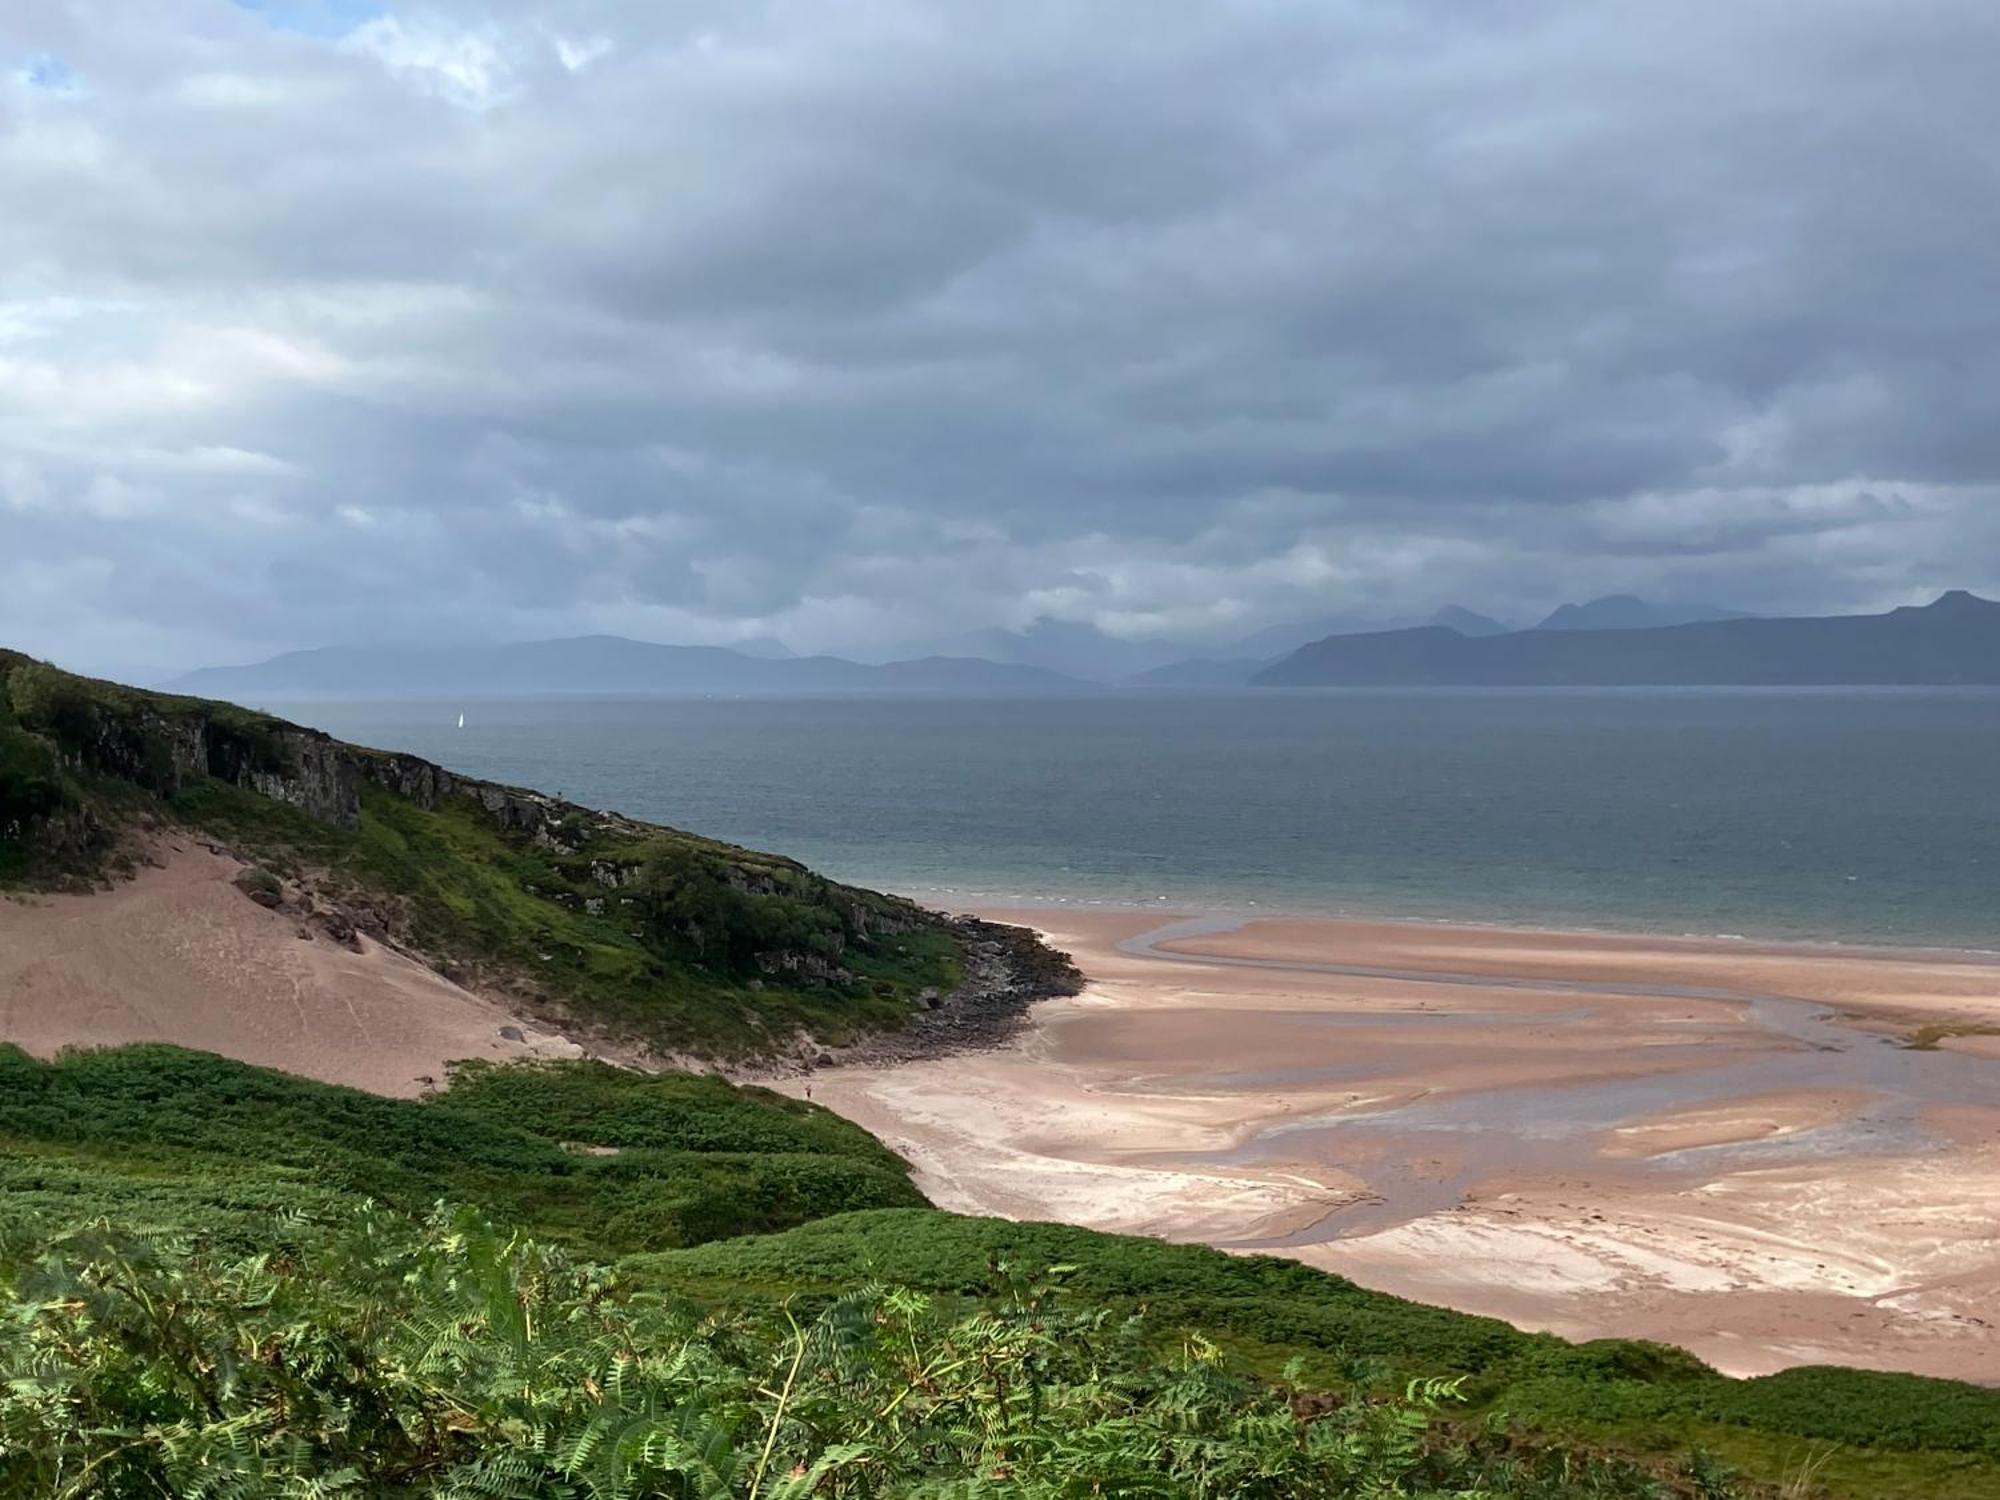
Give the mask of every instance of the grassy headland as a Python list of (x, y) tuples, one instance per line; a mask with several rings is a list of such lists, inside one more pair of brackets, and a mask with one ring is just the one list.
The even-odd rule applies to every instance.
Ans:
[(969, 946), (1004, 946), (1025, 998), (1075, 982), (1066, 963), (1016, 937), (945, 919), (906, 901), (829, 881), (795, 862), (521, 790), (456, 776), (419, 758), (369, 750), (233, 705), (150, 693), (74, 676), (12, 653), (0, 652), (0, 883), (53, 885), (103, 878), (142, 853), (147, 831), (165, 825), (197, 831), (297, 883), (305, 914), (341, 937), (359, 930), (391, 940), (454, 977), (506, 995), (524, 1009), (581, 1030), (640, 1042), (670, 1053), (739, 1060), (778, 1053), (802, 1037), (834, 1045), (905, 1026), (965, 976)]

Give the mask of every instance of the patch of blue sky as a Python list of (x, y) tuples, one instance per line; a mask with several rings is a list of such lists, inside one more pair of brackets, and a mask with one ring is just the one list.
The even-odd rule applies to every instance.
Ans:
[(331, 40), (345, 36), (364, 23), (387, 13), (389, 6), (381, 0), (232, 0), (239, 8), (259, 15), (273, 28)]
[(59, 56), (51, 53), (28, 56), (20, 70), (21, 75), (31, 87), (57, 93), (73, 93), (79, 91), (79, 81), (70, 66)]

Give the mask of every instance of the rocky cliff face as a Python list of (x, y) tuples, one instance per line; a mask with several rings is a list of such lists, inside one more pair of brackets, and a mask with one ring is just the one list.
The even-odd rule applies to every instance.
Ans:
[(346, 747), (312, 731), (285, 729), (275, 734), (268, 761), (244, 761), (222, 736), (207, 737), (208, 774), (294, 807), (322, 821), (341, 827), (359, 826), (359, 775), (354, 754)]
[(275, 722), (248, 727), (197, 713), (169, 714), (142, 708), (130, 713), (73, 715), (51, 726), (59, 758), (68, 769), (128, 781), (165, 799), (205, 776), (260, 793), (336, 827), (358, 827), (360, 771), (353, 751), (320, 733)]
[[(453, 796), (464, 796), (505, 832), (524, 836), (558, 854), (572, 854), (603, 835), (644, 837), (646, 826), (530, 791), (459, 776), (418, 757), (359, 749), (316, 731), (226, 705), (141, 692), (75, 678), (18, 655), (0, 652), (0, 730), (20, 742), (23, 759), (45, 762), (57, 775), (108, 778), (168, 799), (206, 776), (257, 793), (338, 828), (359, 827), (362, 787), (374, 783), (431, 811)], [(90, 818), (72, 799), (33, 809), (39, 835), (73, 849), (88, 842)], [(10, 821), (14, 837), (26, 837), (28, 813), (24, 807)], [(631, 872), (607, 865), (605, 884), (622, 884)]]
[(598, 813), (544, 794), (460, 776), (413, 755), (381, 752), (350, 752), (358, 775), (430, 811), (453, 796), (464, 796), (481, 808), (503, 831), (519, 834), (557, 853), (576, 854), (583, 846), (585, 833), (617, 833), (622, 826), (636, 836), (644, 834), (643, 826), (612, 814)]

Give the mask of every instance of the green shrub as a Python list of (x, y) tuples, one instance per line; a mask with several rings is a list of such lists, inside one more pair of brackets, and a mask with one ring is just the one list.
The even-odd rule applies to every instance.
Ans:
[(900, 1160), (866, 1131), (831, 1112), (765, 1089), (731, 1084), (717, 1077), (681, 1073), (647, 1074), (592, 1061), (532, 1065), (471, 1064), (454, 1071), (450, 1092), (439, 1104), (454, 1114), (502, 1122), (532, 1120), (538, 1134), (598, 1147), (727, 1152), (812, 1152), (852, 1156), (900, 1169)]
[(1445, 1421), (1449, 1383), (1417, 1383), (1399, 1400), (1292, 1391), (1234, 1375), (1215, 1346), (1193, 1339), (1163, 1359), (1144, 1325), (1067, 1305), (1054, 1289), (1001, 1269), (977, 1310), (949, 1315), (918, 1293), (863, 1287), (804, 1324), (785, 1316), (719, 1324), (674, 1301), (633, 1295), (605, 1272), (458, 1214), (413, 1237), (380, 1216), (362, 1215), (341, 1233), (286, 1257), (216, 1258), (101, 1231), (16, 1238), (0, 1257), (0, 1365), (21, 1374), (0, 1388), (0, 1495), (11, 1497), (403, 1495), (547, 1497), (983, 1497), (1184, 1496), (1196, 1500), (1416, 1500), (1733, 1495), (1724, 1483), (1669, 1484), (1642, 1469), (1575, 1449), (1539, 1450), (1507, 1435), (1469, 1435)]
[(247, 866), (234, 877), (234, 884), (247, 895), (265, 904), (274, 904), (283, 896), (284, 884), (278, 877), (260, 866)]
[(74, 804), (74, 794), (48, 746), (24, 731), (0, 723), (0, 837), (19, 841), (27, 821), (51, 816)]

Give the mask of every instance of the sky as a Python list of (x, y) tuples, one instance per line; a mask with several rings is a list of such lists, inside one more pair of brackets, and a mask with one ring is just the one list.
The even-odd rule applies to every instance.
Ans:
[(1572, 0), (1092, 0), (562, 0), (8, 0), (0, 9), (0, 644), (138, 680), (328, 643), (522, 639), (603, 631), (683, 643), (777, 636), (797, 650), (861, 651), (1051, 617), (1128, 638), (1222, 642), (1303, 615), (1420, 613), (1450, 601), (1525, 621), (1566, 600), (1623, 590), (1775, 613), (1884, 609), (1958, 586), (2000, 595), (2000, 15), (1992, 0)]

